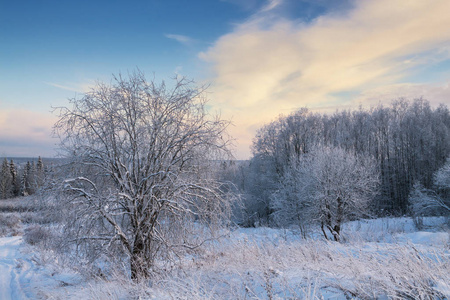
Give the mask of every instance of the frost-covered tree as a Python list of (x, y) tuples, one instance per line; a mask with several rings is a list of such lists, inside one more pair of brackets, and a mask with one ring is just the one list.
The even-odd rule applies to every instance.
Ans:
[(443, 212), (450, 213), (450, 157), (444, 166), (434, 173), (434, 189), (427, 189), (419, 182), (415, 184), (410, 194), (409, 199), (412, 210), (417, 215), (419, 215), (433, 211), (442, 213)]
[(28, 170), (30, 169), (30, 165), (28, 161), (27, 163), (24, 169), (23, 169), (21, 178), (20, 183), (20, 193), (23, 197), (24, 196), (28, 195), (28, 192), (30, 185), (28, 181)]
[[(303, 107), (287, 116), (283, 116), (259, 129), (253, 143), (253, 158), (259, 160), (260, 165), (270, 166), (265, 168), (266, 178), (275, 180), (268, 187), (279, 181), (287, 168), (300, 156), (311, 151), (312, 147), (339, 147), (358, 155), (374, 157), (380, 173), (380, 193), (373, 205), (379, 213), (403, 214), (407, 212), (409, 193), (415, 182), (420, 181), (429, 190), (433, 185), (433, 174), (445, 163), (445, 159), (450, 155), (450, 112), (447, 106), (443, 105), (433, 108), (428, 101), (420, 98), (412, 101), (402, 99), (392, 102), (390, 106), (379, 105), (366, 110), (361, 108), (353, 111), (339, 111), (332, 114), (316, 114)], [(255, 194), (250, 194), (254, 197), (259, 197), (257, 189)]]
[(0, 199), (6, 199), (12, 197), (13, 193), (12, 186), (12, 178), (8, 161), (5, 157), (4, 159), (1, 166), (0, 175)]
[(279, 183), (279, 188), (271, 196), (271, 207), (273, 211), (272, 216), (275, 223), (279, 226), (286, 227), (292, 225), (297, 225), (301, 230), (304, 237), (306, 237), (307, 227), (314, 221), (312, 217), (317, 211), (317, 208), (312, 197), (315, 191), (314, 177), (309, 174), (311, 166), (304, 161), (295, 163), (289, 168), (287, 168)]
[(17, 167), (12, 159), (11, 158), (10, 165), (10, 171), (12, 182), (12, 191), (13, 197), (19, 196), (20, 194), (20, 178), (18, 174), (18, 170)]
[(139, 70), (127, 78), (115, 77), (112, 84), (108, 85), (100, 83), (80, 99), (71, 99), (71, 106), (58, 109), (59, 119), (54, 128), (61, 139), (61, 145), (73, 163), (68, 165), (64, 188), (73, 214), (69, 218), (76, 234), (74, 241), (78, 242), (79, 248), (108, 250), (112, 249), (129, 258), (132, 279), (137, 279), (150, 276), (154, 261), (159, 255), (181, 248), (192, 248), (199, 244), (191, 244), (185, 234), (194, 220), (197, 226), (202, 223), (212, 225), (227, 217), (231, 200), (223, 194), (220, 184), (211, 173), (218, 159), (228, 152), (227, 148), (229, 141), (225, 132), (228, 122), (207, 113), (204, 88), (195, 87), (189, 80), (177, 78), (169, 88), (164, 82), (159, 85), (147, 80)]
[(444, 166), (443, 166), (435, 173), (433, 177), (434, 179), (434, 186), (439, 190), (445, 193), (445, 197), (450, 196), (449, 191), (450, 193), (450, 158), (448, 158)]
[(37, 190), (43, 186), (45, 179), (45, 169), (43, 161), (41, 157), (39, 155), (38, 160), (36, 166), (35, 182)]
[(444, 211), (450, 212), (450, 202), (443, 198), (433, 190), (427, 189), (420, 183), (416, 183), (413, 188), (410, 194), (409, 199), (412, 211), (416, 216), (420, 216), (431, 212)]
[(273, 206), (277, 211), (275, 215), (281, 221), (284, 217), (299, 222), (316, 222), (320, 224), (324, 235), (328, 240), (327, 230), (331, 233), (335, 240), (339, 241), (342, 223), (351, 219), (367, 214), (369, 202), (377, 192), (379, 184), (379, 178), (374, 159), (356, 155), (341, 148), (317, 148), (299, 158), (286, 173), (281, 182), (280, 189), (274, 196)]
[(35, 177), (36, 167), (34, 161), (31, 162), (31, 164), (28, 160), (23, 170), (23, 172), (21, 182), (21, 194), (25, 196), (34, 194), (36, 190), (36, 175)]

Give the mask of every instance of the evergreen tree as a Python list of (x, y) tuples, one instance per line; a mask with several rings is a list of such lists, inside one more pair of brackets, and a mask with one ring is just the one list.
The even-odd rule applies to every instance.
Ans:
[(12, 196), (15, 197), (19, 196), (20, 192), (20, 182), (17, 168), (12, 159), (10, 162), (10, 170), (12, 181)]
[(30, 180), (32, 175), (31, 166), (30, 162), (28, 160), (23, 171), (21, 183), (21, 193), (24, 197), (25, 196), (32, 194), (31, 192), (32, 188), (31, 187), (32, 183)]
[(0, 198), (2, 199), (6, 199), (11, 197), (12, 195), (12, 176), (11, 176), (9, 164), (6, 158), (4, 158), (1, 168), (0, 179)]
[(45, 169), (44, 164), (41, 157), (39, 155), (38, 161), (36, 167), (36, 188), (38, 189), (42, 187), (44, 183), (45, 179)]

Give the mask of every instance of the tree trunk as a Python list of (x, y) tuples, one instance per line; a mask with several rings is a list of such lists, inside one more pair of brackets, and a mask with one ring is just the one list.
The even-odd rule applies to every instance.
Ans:
[(132, 254), (130, 258), (131, 279), (134, 281), (138, 281), (143, 280), (148, 278), (150, 274), (150, 266), (151, 264), (150, 257), (146, 257), (145, 245), (140, 235), (137, 235), (134, 244)]
[(337, 209), (337, 213), (336, 224), (332, 230), (333, 231), (331, 231), (334, 237), (335, 241), (339, 241), (340, 239), (340, 233), (341, 225), (344, 215), (344, 210), (343, 206), (344, 204), (342, 199), (340, 198), (342, 197), (338, 197), (337, 200), (337, 205), (338, 203)]
[(339, 242), (340, 240), (340, 224), (336, 224), (333, 229), (332, 233), (334, 237), (335, 241)]
[(323, 222), (321, 224), (321, 228), (324, 236), (327, 241), (328, 239), (328, 237), (325, 230), (324, 226), (325, 226)]

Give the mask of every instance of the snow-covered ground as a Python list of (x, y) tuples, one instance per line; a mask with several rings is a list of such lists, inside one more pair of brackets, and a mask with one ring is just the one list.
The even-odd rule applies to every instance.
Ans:
[(0, 239), (0, 299), (8, 300), (9, 299), (26, 299), (22, 283), (29, 269), (29, 262), (23, 259), (19, 252), (19, 247), (21, 243), (21, 238), (16, 236), (17, 237), (5, 237)]
[(340, 243), (324, 241), (319, 234), (312, 233), (310, 238), (304, 241), (295, 230), (264, 228), (240, 228), (232, 231), (218, 241), (210, 244), (192, 254), (187, 255), (169, 266), (165, 265), (166, 270), (155, 275), (151, 282), (136, 286), (119, 274), (103, 278), (85, 278), (65, 264), (61, 264), (51, 251), (26, 245), (19, 236), (5, 237), (0, 238), (0, 299), (222, 299), (344, 299), (348, 298), (373, 299), (424, 299), (430, 296), (435, 299), (450, 299), (450, 241), (444, 218), (424, 218), (423, 230), (418, 231), (410, 218), (385, 218), (374, 220), (364, 220), (347, 223), (343, 230), (345, 242)]
[(51, 264), (42, 266), (34, 253), (30, 252), (31, 248), (24, 243), (21, 236), (14, 236), (10, 237), (0, 237), (0, 300), (33, 299), (48, 299), (47, 291), (56, 290), (62, 297), (65, 293), (65, 286), (76, 284), (80, 284), (82, 280), (81, 276), (75, 273), (61, 273), (55, 272), (55, 266)]
[[(307, 240), (302, 240), (296, 231), (267, 228), (239, 229), (230, 233), (230, 237), (214, 244), (196, 259), (184, 261), (181, 274), (176, 280), (169, 280), (163, 291), (159, 290), (158, 298), (163, 298), (167, 290), (171, 291), (170, 298), (181, 298), (187, 294), (186, 299), (194, 298), (223, 299), (342, 299), (351, 298), (372, 299), (376, 298), (425, 299), (432, 294), (437, 299), (450, 298), (450, 249), (449, 232), (441, 231), (445, 219), (431, 218), (426, 220), (430, 225), (429, 231), (414, 231), (413, 221), (407, 218), (359, 221), (347, 224), (346, 241), (342, 243), (324, 241), (318, 234)], [(364, 229), (379, 230), (370, 236), (364, 233)]]

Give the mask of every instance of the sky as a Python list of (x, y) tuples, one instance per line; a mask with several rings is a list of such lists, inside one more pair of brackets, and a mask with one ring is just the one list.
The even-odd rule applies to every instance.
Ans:
[(209, 110), (233, 122), (228, 131), (234, 139), (234, 153), (237, 160), (251, 157), (250, 146), (257, 129), (282, 115), (286, 115), (302, 107), (325, 112), (361, 107), (368, 108), (400, 98), (412, 99), (424, 96), (433, 105), (443, 104), (450, 105), (450, 1), (446, 0), (180, 0), (60, 0), (20, 1), (0, 0), (0, 156), (18, 157), (55, 156), (59, 141), (52, 136), (52, 127), (56, 120), (52, 107), (67, 106), (69, 98), (80, 98), (99, 81), (109, 83), (113, 74), (125, 74), (138, 68), (155, 81), (168, 80), (177, 75), (195, 80), (198, 85), (208, 85)]

